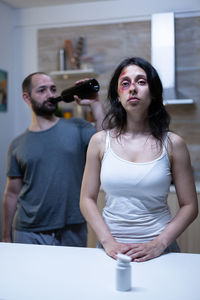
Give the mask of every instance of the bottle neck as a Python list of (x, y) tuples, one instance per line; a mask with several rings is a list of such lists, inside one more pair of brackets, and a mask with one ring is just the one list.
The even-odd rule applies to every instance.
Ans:
[(53, 103), (57, 103), (61, 101), (62, 101), (62, 97), (60, 95), (59, 97), (53, 98), (50, 99), (50, 102)]

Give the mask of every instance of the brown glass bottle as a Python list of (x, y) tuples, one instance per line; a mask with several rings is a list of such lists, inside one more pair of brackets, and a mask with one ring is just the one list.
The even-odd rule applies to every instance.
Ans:
[(86, 81), (82, 82), (81, 82), (76, 85), (66, 89), (62, 91), (61, 95), (59, 97), (55, 98), (51, 98), (51, 102), (54, 103), (56, 103), (60, 101), (63, 101), (68, 103), (74, 101), (74, 95), (77, 95), (79, 98), (84, 99), (91, 99), (95, 96), (93, 95), (98, 92), (100, 88), (99, 84), (97, 80), (93, 78), (90, 79)]

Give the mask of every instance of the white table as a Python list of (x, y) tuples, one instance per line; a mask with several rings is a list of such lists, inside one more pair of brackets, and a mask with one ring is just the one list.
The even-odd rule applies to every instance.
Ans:
[(131, 299), (136, 300), (200, 300), (200, 254), (168, 254), (152, 260), (142, 263), (132, 263), (132, 290), (128, 292), (122, 292), (116, 291), (115, 286), (116, 261), (107, 256), (104, 251), (100, 249), (29, 245), (0, 243), (0, 300), (89, 300)]

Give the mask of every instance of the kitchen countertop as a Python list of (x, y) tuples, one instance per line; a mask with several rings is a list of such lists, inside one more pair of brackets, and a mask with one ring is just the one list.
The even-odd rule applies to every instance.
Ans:
[(5, 300), (42, 300), (46, 299), (51, 300), (64, 300), (69, 299), (78, 300), (82, 299), (93, 300), (111, 299), (118, 300), (153, 300), (157, 299), (168, 300), (199, 300), (200, 290), (199, 280), (200, 276), (200, 254), (169, 253), (143, 263), (131, 263), (131, 290), (126, 292), (120, 292), (116, 290), (116, 261), (108, 256), (102, 249), (74, 247), (48, 246), (4, 243), (0, 243), (0, 299)]

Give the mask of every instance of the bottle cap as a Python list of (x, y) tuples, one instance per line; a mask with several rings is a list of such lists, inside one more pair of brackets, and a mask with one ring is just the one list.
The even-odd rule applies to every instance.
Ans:
[(120, 261), (124, 263), (128, 263), (131, 262), (131, 257), (127, 256), (129, 255), (123, 255), (125, 254), (118, 253), (117, 255), (118, 261)]

